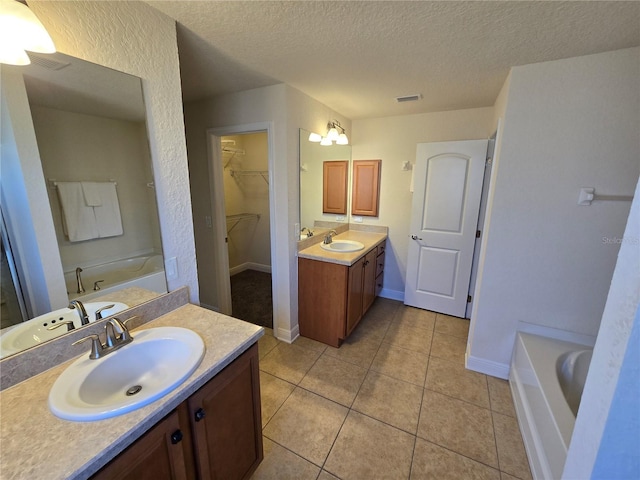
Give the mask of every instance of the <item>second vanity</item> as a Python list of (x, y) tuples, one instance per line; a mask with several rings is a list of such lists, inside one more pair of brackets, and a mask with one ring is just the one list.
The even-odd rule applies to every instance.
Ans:
[(154, 470), (159, 475), (152, 478), (241, 478), (252, 473), (262, 459), (262, 446), (257, 341), (263, 334), (262, 328), (186, 303), (132, 331), (133, 337), (144, 328), (179, 326), (195, 331), (204, 340), (205, 352), (200, 364), (187, 380), (165, 396), (148, 405), (120, 416), (98, 421), (78, 422), (62, 420), (51, 413), (48, 406), (48, 396), (54, 382), (69, 365), (70, 360), (0, 392), (1, 411), (2, 479), (30, 478), (65, 479), (104, 478), (138, 478), (142, 471), (147, 479)]
[(351, 334), (367, 311), (382, 288), (387, 231), (386, 227), (370, 227), (370, 231), (356, 230), (347, 230), (333, 237), (335, 241), (345, 240), (362, 243), (365, 247), (358, 251), (343, 253), (326, 251), (322, 246), (322, 241), (298, 251), (298, 313), (300, 335), (337, 347)]

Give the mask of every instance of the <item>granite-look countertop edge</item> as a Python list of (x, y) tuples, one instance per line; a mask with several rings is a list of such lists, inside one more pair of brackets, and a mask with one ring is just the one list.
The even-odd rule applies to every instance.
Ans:
[(349, 266), (352, 265), (365, 255), (372, 249), (387, 239), (387, 234), (352, 230), (349, 230), (334, 237), (335, 240), (353, 240), (358, 241), (364, 244), (364, 249), (354, 252), (340, 253), (332, 252), (322, 249), (320, 242), (298, 252), (298, 257)]
[(133, 330), (134, 340), (136, 331), (161, 326), (180, 326), (194, 330), (202, 337), (206, 348), (202, 362), (193, 374), (178, 388), (151, 404), (121, 416), (95, 422), (71, 422), (57, 418), (49, 411), (47, 399), (51, 387), (57, 378), (73, 359), (21, 383), (0, 392), (0, 414), (1, 470), (3, 479), (43, 478), (54, 479), (84, 479), (96, 472), (109, 461), (131, 444), (258, 340), (265, 333), (263, 328), (192, 305), (185, 305)]

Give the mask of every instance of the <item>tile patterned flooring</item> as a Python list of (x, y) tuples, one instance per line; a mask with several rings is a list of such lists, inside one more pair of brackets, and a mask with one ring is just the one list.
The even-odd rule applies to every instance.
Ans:
[(350, 338), (338, 350), (301, 336), (292, 345), (276, 340), (269, 329), (259, 341), (263, 430), (265, 459), (251, 479), (303, 480), (418, 479), (529, 480), (531, 475), (507, 382), (464, 369), (464, 358), (469, 321), (405, 306), (398, 302), (378, 298)]

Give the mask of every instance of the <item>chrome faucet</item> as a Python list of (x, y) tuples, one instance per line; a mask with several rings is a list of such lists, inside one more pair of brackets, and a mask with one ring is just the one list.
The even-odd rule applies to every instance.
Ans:
[(101, 342), (99, 335), (93, 334), (76, 341), (71, 345), (75, 345), (91, 339), (92, 345), (89, 358), (94, 360), (105, 356), (132, 342), (133, 338), (125, 324), (134, 317), (122, 322), (115, 317), (108, 320), (105, 325), (106, 339), (105, 343)]
[(82, 268), (78, 267), (76, 269), (77, 290), (78, 294), (86, 292), (83, 286), (81, 276)]
[(307, 234), (307, 237), (312, 237), (314, 235), (312, 231), (306, 227), (303, 227), (301, 230), (301, 234), (305, 232), (306, 230)]
[(332, 243), (332, 237), (338, 234), (337, 233), (335, 230), (330, 230), (325, 236), (323, 244), (328, 244)]
[(84, 306), (80, 300), (73, 300), (69, 303), (68, 308), (72, 309), (76, 309), (81, 321), (81, 325), (88, 325), (90, 322), (86, 310)]

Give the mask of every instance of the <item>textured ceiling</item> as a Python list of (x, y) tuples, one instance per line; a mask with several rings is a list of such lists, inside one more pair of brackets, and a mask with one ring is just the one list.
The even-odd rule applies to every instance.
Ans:
[[(188, 101), (285, 82), (351, 119), (492, 106), (511, 66), (571, 57), (640, 45), (640, 2), (457, 1), (160, 1), (149, 0), (150, 5), (178, 21), (178, 38), (184, 100)], [(422, 93), (421, 101), (397, 104), (394, 97)]]

